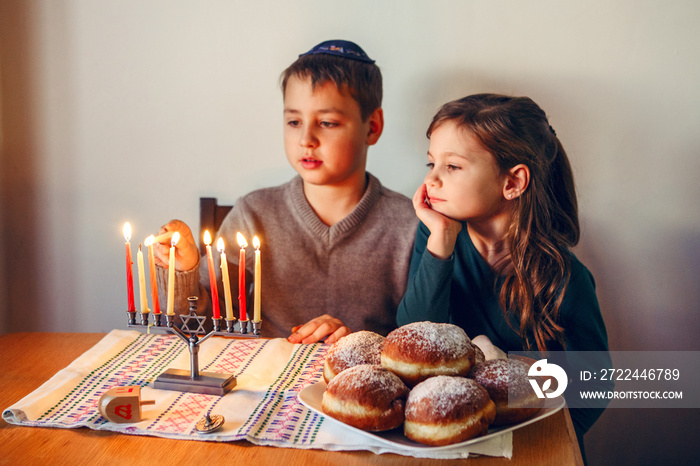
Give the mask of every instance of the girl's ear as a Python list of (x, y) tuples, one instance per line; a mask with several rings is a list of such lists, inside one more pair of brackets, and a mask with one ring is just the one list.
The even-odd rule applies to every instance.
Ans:
[(523, 164), (519, 164), (508, 170), (506, 177), (506, 182), (504, 188), (503, 194), (505, 198), (510, 200), (519, 197), (526, 190), (529, 185), (530, 175), (529, 168)]
[(384, 124), (383, 113), (382, 108), (377, 108), (369, 117), (369, 131), (367, 137), (367, 144), (372, 145), (376, 144), (383, 131)]

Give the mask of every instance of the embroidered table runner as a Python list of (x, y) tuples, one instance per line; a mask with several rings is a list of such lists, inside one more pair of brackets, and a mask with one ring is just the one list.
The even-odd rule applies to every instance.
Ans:
[[(510, 432), (466, 447), (436, 451), (393, 447), (354, 432), (308, 409), (296, 397), (303, 388), (321, 381), (325, 354), (330, 346), (325, 344), (295, 345), (283, 340), (209, 338), (199, 349), (199, 370), (233, 374), (237, 379), (237, 386), (225, 396), (221, 396), (152, 389), (152, 381), (167, 368), (189, 369), (190, 360), (187, 346), (175, 336), (155, 334), (148, 335), (132, 330), (113, 330), (97, 344), (33, 392), (3, 412), (3, 419), (8, 423), (29, 426), (74, 428), (79, 427), (133, 434), (193, 440), (224, 441), (246, 440), (254, 444), (295, 448), (313, 448), (331, 450), (368, 450), (377, 453), (393, 453), (412, 456), (442, 458), (458, 458), (476, 454), (512, 457), (512, 436)], [(141, 422), (124, 424), (110, 422), (102, 417), (98, 408), (98, 400), (108, 389), (126, 385), (140, 385), (142, 400), (155, 400), (155, 404), (141, 407)], [(194, 426), (207, 413), (224, 415), (225, 421), (223, 428), (211, 434), (199, 434)]]

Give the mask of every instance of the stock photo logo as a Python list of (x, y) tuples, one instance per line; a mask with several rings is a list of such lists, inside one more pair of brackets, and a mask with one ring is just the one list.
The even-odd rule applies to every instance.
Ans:
[[(552, 363), (548, 363), (546, 359), (541, 359), (532, 365), (528, 371), (529, 381), (538, 398), (554, 398), (564, 393), (568, 383), (568, 378), (565, 371), (558, 365)], [(552, 378), (556, 379), (557, 383), (557, 388), (553, 391), (549, 391), (552, 382)], [(537, 377), (547, 377), (541, 387), (538, 382)], [(532, 377), (536, 377), (534, 380)]]

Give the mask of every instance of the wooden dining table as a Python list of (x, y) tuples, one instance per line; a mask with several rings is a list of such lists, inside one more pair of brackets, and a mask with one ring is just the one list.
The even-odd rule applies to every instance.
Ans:
[[(69, 429), (19, 426), (0, 421), (0, 465), (49, 464), (125, 464), (132, 465), (223, 464), (230, 463), (248, 465), (313, 465), (341, 464), (345, 466), (373, 464), (410, 466), (415, 465), (443, 465), (468, 463), (478, 465), (579, 465), (583, 463), (568, 409), (564, 408), (553, 415), (514, 431), (512, 459), (485, 456), (471, 457), (467, 460), (422, 459), (392, 454), (378, 455), (368, 451), (334, 451), (257, 446), (246, 441), (222, 442), (179, 440), (158, 437), (134, 435), (84, 428)], [(33, 391), (104, 337), (102, 333), (13, 333), (0, 336), (1, 361), (0, 380), (2, 409), (8, 408)]]

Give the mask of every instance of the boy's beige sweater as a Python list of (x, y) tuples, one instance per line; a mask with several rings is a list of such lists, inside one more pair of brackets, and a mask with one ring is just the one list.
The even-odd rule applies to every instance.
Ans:
[[(377, 178), (368, 173), (368, 184), (365, 194), (351, 214), (330, 228), (318, 218), (304, 196), (301, 177), (296, 177), (284, 185), (255, 191), (239, 199), (223, 223), (218, 235), (223, 237), (226, 244), (235, 314), (238, 318), (238, 250), (236, 233), (240, 231), (250, 243), (246, 251), (247, 286), (252, 283), (254, 260), (253, 235), (261, 239), (262, 277), (261, 293), (262, 333), (264, 337), (287, 337), (293, 328), (325, 313), (338, 318), (353, 331), (370, 330), (385, 335), (396, 326), (396, 311), (406, 288), (410, 257), (418, 222), (409, 198), (383, 187)], [(199, 268), (176, 274), (176, 313), (187, 313), (187, 296), (199, 295), (199, 312), (211, 316), (207, 260), (201, 260)], [(219, 255), (214, 253), (218, 281), (221, 315), (225, 314)], [(165, 291), (167, 287), (167, 270), (159, 269), (160, 300), (165, 308)], [(247, 303), (249, 320), (253, 317), (253, 295), (249, 288)]]

